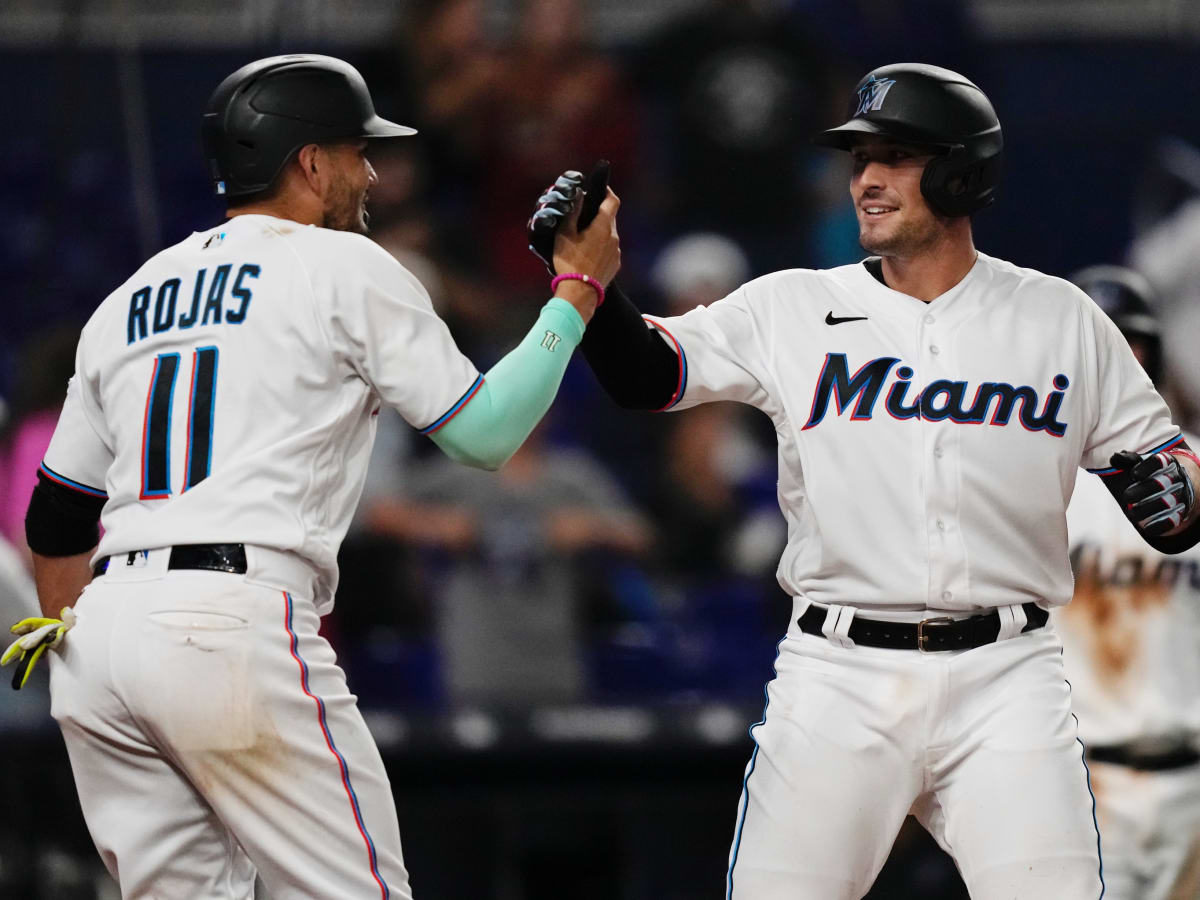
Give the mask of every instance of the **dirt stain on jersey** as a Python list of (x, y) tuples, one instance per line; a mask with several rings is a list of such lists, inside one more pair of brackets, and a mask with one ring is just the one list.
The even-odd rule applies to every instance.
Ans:
[(1128, 675), (1131, 665), (1140, 656), (1143, 616), (1148, 610), (1165, 606), (1170, 599), (1171, 585), (1155, 577), (1115, 585), (1111, 579), (1101, 577), (1095, 567), (1085, 566), (1076, 572), (1074, 598), (1062, 612), (1086, 638), (1097, 677), (1110, 687), (1117, 685)]

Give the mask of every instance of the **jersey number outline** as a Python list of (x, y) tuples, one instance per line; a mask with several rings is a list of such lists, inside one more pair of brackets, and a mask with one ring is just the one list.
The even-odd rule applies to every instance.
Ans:
[[(161, 499), (171, 496), (170, 459), (170, 441), (174, 392), (181, 360), (180, 353), (163, 353), (156, 357), (147, 397), (143, 428), (143, 434), (140, 500)], [(196, 486), (210, 474), (216, 383), (219, 354), (217, 346), (204, 346), (193, 350), (192, 372), (189, 402), (184, 491)]]

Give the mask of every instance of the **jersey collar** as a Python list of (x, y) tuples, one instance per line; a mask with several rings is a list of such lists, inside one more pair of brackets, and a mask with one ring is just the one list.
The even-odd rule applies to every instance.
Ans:
[(976, 261), (960, 281), (948, 290), (927, 303), (909, 295), (893, 290), (876, 279), (862, 262), (850, 267), (854, 288), (865, 296), (882, 302), (889, 311), (904, 311), (913, 317), (933, 312), (943, 316), (962, 304), (957, 301), (976, 283), (985, 277), (985, 255), (977, 252)]

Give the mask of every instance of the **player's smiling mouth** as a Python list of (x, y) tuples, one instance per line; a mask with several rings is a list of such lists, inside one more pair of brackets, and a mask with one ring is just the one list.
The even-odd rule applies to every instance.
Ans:
[(874, 218), (880, 217), (891, 212), (897, 211), (898, 207), (882, 205), (874, 203), (865, 203), (860, 205), (860, 208), (866, 216)]

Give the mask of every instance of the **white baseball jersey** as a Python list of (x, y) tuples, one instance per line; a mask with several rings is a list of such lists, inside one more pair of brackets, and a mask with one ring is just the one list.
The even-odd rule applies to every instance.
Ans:
[(1101, 479), (1082, 471), (1067, 514), (1071, 554), (1077, 583), (1073, 602), (1054, 616), (1065, 647), (1064, 661), (1072, 686), (1072, 704), (1079, 719), (1080, 735), (1085, 744), (1099, 746), (1146, 740), (1188, 740), (1200, 735), (1200, 545), (1177, 555), (1163, 555), (1147, 545), (1113, 501)]
[(96, 556), (181, 544), (240, 542), (297, 553), (319, 570), (316, 607), (327, 612), (336, 583), (336, 554), (360, 494), (375, 430), (373, 416), (384, 402), (396, 407), (408, 422), (427, 434), (441, 425), (469, 399), (482, 380), (474, 365), (460, 353), (419, 281), (368, 238), (261, 215), (242, 215), (156, 254), (101, 304), (83, 330), (66, 403), (44, 462), (44, 474), (60, 483), (108, 499), (103, 514), (104, 535)]
[(1072, 593), (1065, 513), (1079, 466), (1102, 470), (1117, 450), (1149, 452), (1179, 437), (1168, 410), (1114, 325), (1087, 296), (1067, 282), (982, 255), (958, 285), (928, 304), (885, 287), (861, 263), (823, 271), (789, 270), (756, 279), (715, 304), (670, 319), (647, 319), (670, 338), (681, 356), (681, 378), (673, 405), (680, 408), (711, 400), (738, 400), (762, 409), (775, 423), (779, 451), (779, 502), (788, 524), (788, 542), (776, 574), (787, 593), (810, 601), (897, 610), (969, 611), (1034, 601), (1054, 606), (1067, 603)]

